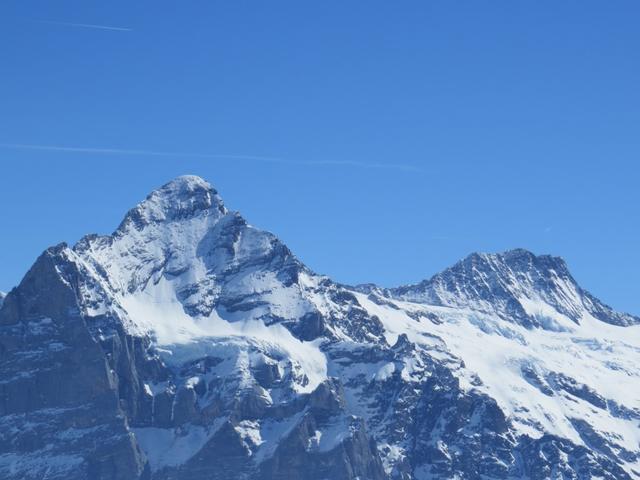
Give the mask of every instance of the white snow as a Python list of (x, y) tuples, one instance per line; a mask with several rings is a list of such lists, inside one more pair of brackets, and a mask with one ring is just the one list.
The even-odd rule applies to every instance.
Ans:
[[(401, 333), (406, 333), (412, 342), (429, 346), (432, 339), (423, 334), (435, 335), (444, 341), (448, 350), (464, 361), (465, 368), (455, 371), (465, 389), (479, 389), (495, 399), (507, 416), (511, 418), (521, 433), (537, 437), (546, 432), (561, 436), (579, 444), (584, 443), (571, 422), (572, 417), (587, 420), (596, 430), (615, 439), (620, 446), (636, 452), (640, 445), (640, 428), (637, 421), (616, 418), (606, 409), (597, 408), (584, 400), (567, 394), (547, 396), (523, 377), (522, 368), (532, 364), (543, 373), (562, 373), (589, 387), (602, 396), (630, 408), (640, 409), (640, 371), (636, 368), (640, 351), (640, 326), (619, 327), (604, 323), (586, 315), (581, 319), (580, 325), (533, 304), (528, 305), (531, 311), (538, 310), (566, 328), (553, 331), (542, 329), (528, 329), (493, 316), (468, 310), (412, 304), (408, 302), (395, 302), (399, 309), (379, 305), (358, 293), (358, 301), (371, 314), (377, 315), (383, 323), (388, 344), (393, 345)], [(424, 321), (418, 322), (405, 314), (406, 310), (436, 313), (444, 322), (440, 324)], [(476, 374), (483, 381), (480, 387), (470, 382)], [(383, 372), (388, 372), (391, 367), (383, 367)]]
[(375, 375), (375, 379), (378, 381), (383, 381), (387, 379), (392, 376), (392, 375), (395, 371), (395, 364), (392, 362), (388, 362), (377, 371)]
[(250, 455), (252, 455), (254, 449), (263, 443), (260, 430), (260, 423), (252, 420), (244, 420), (234, 427), (242, 439), (244, 445), (247, 449)]
[[(168, 280), (161, 278), (157, 284), (148, 287), (143, 291), (122, 297), (120, 301), (130, 320), (140, 331), (154, 336), (157, 344), (165, 352), (164, 359), (170, 363), (179, 363), (201, 357), (208, 341), (212, 350), (221, 341), (229, 341), (239, 344), (253, 345), (279, 356), (287, 357), (299, 367), (308, 380), (307, 385), (297, 384), (297, 390), (302, 393), (312, 391), (327, 378), (327, 361), (319, 346), (320, 342), (307, 342), (296, 339), (286, 328), (279, 324), (266, 326), (262, 320), (251, 320), (229, 322), (219, 317), (215, 310), (206, 318), (191, 317), (184, 310)], [(174, 356), (170, 352), (179, 353), (179, 357)], [(184, 348), (189, 345), (193, 345), (193, 349)], [(172, 348), (177, 345), (182, 347), (178, 349)]]
[(289, 435), (298, 424), (304, 415), (304, 410), (289, 417), (278, 420), (274, 420), (270, 419), (263, 422), (260, 427), (260, 435), (261, 443), (254, 455), (254, 460), (259, 463), (271, 457), (274, 453), (281, 441)]
[(318, 450), (321, 452), (327, 452), (332, 450), (352, 434), (352, 429), (347, 418), (338, 418), (328, 425), (324, 426), (319, 437)]
[(169, 429), (150, 427), (132, 429), (140, 446), (148, 458), (152, 471), (156, 471), (164, 467), (179, 465), (184, 463), (194, 456), (219, 429), (226, 419), (217, 419), (212, 425), (206, 426), (187, 425), (179, 428)]
[(404, 459), (406, 455), (403, 449), (399, 446), (395, 444), (381, 443), (378, 445), (378, 449), (381, 454), (384, 469), (387, 474), (391, 473), (393, 468), (396, 464)]

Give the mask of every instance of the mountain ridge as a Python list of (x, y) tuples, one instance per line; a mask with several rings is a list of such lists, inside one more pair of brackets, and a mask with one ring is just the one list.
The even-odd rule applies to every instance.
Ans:
[[(241, 222), (248, 224), (238, 212), (228, 212), (216, 189), (203, 179), (195, 175), (182, 175), (153, 191), (145, 200), (129, 211), (111, 237), (125, 236), (127, 226), (132, 224), (138, 227), (152, 220), (156, 222), (185, 219), (198, 212), (206, 212), (209, 208), (221, 215), (233, 214)], [(564, 258), (547, 254), (536, 254), (524, 248), (515, 248), (496, 253), (473, 252), (452, 266), (413, 285), (402, 285), (398, 287), (383, 288), (371, 283), (372, 287), (385, 291), (392, 295), (401, 295), (405, 292), (433, 284), (435, 280), (458, 268), (463, 265), (480, 261), (499, 263), (505, 263), (510, 266), (517, 265), (518, 260), (533, 261), (539, 264), (546, 264), (549, 270), (557, 270), (562, 276), (566, 277), (576, 286), (602, 309), (606, 309), (608, 314), (619, 313), (620, 323), (624, 325), (640, 322), (640, 317), (626, 313), (616, 312), (593, 295), (580, 287), (572, 276)], [(72, 248), (78, 251), (88, 238), (95, 237), (91, 235), (80, 240)], [(301, 266), (310, 271), (300, 260), (295, 259)], [(443, 300), (430, 298), (431, 302), (437, 302)], [(272, 232), (264, 232), (276, 238)]]
[[(416, 284), (387, 289), (390, 295), (443, 306), (465, 306), (483, 309), (478, 300), (490, 299), (496, 296), (508, 297), (510, 304), (499, 314), (522, 319), (530, 326), (539, 325), (534, 316), (521, 301), (522, 292), (518, 292), (516, 287), (525, 283), (532, 290), (537, 290), (545, 295), (545, 300), (570, 302), (573, 304), (561, 306), (559, 313), (566, 315), (574, 322), (578, 322), (586, 312), (603, 321), (621, 325), (632, 325), (640, 322), (640, 318), (631, 314), (616, 312), (577, 284), (563, 258), (545, 254), (536, 255), (522, 247), (494, 254), (474, 252), (452, 266)], [(448, 298), (447, 293), (456, 293), (456, 298)], [(586, 303), (575, 299), (579, 297), (586, 297)]]
[(474, 254), (419, 284), (387, 290), (373, 285), (350, 287), (310, 271), (275, 235), (249, 225), (239, 213), (228, 210), (215, 189), (197, 176), (181, 176), (159, 188), (128, 212), (113, 235), (87, 235), (72, 247), (62, 244), (45, 251), (0, 308), (0, 473), (8, 480), (46, 478), (77, 480), (283, 479), (287, 478), (400, 480), (501, 478), (640, 478), (640, 393), (636, 366), (640, 358), (640, 329), (636, 317), (615, 312), (578, 286), (562, 260), (517, 249), (499, 254)]

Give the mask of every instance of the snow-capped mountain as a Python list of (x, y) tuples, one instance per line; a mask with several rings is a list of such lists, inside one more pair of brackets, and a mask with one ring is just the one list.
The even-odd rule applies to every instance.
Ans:
[(568, 320), (577, 324), (590, 317), (615, 325), (627, 326), (639, 323), (640, 319), (627, 314), (616, 312), (582, 289), (572, 277), (565, 262), (560, 258), (546, 255), (536, 256), (525, 250), (517, 249), (499, 254), (472, 254), (452, 267), (417, 285), (397, 288), (389, 291), (393, 297), (409, 301), (456, 308), (470, 308), (477, 311), (488, 312), (528, 327), (539, 327), (548, 329), (563, 328), (562, 323)]
[(449, 269), (417, 285), (385, 289), (373, 285), (349, 287), (309, 271), (274, 235), (251, 226), (238, 213), (227, 210), (217, 192), (201, 178), (185, 175), (156, 190), (129, 212), (112, 236), (87, 236), (72, 247), (62, 244), (45, 251), (0, 307), (0, 477), (8, 479), (176, 479), (445, 479), (640, 478), (640, 318), (614, 311), (578, 286), (561, 259), (518, 250), (492, 255), (475, 253)]

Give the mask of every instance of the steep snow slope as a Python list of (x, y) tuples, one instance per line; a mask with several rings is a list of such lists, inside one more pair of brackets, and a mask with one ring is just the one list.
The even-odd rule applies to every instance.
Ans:
[(129, 334), (151, 336), (167, 363), (191, 361), (204, 353), (199, 349), (190, 350), (178, 346), (197, 343), (204, 338), (214, 339), (216, 348), (222, 342), (242, 342), (265, 349), (288, 359), (302, 373), (301, 382), (293, 386), (299, 392), (311, 392), (326, 378), (326, 360), (315, 343), (301, 341), (280, 324), (292, 322), (319, 308), (328, 308), (313, 291), (322, 280), (307, 270), (275, 236), (248, 225), (236, 212), (229, 212), (211, 186), (198, 177), (186, 176), (179, 178), (156, 191), (128, 214), (114, 235), (106, 237), (85, 237), (68, 255), (92, 273), (92, 281), (84, 286), (85, 303), (92, 315), (108, 312), (120, 316)]
[(0, 473), (3, 478), (123, 479), (383, 479), (640, 478), (640, 384), (636, 366), (640, 360), (640, 328), (638, 318), (613, 311), (578, 286), (562, 260), (519, 250), (494, 255), (475, 254), (419, 285), (387, 289), (343, 286), (310, 271), (274, 235), (251, 226), (237, 213), (227, 210), (217, 192), (199, 177), (183, 176), (158, 189), (128, 213), (112, 236), (87, 236), (72, 248), (62, 244), (45, 252), (0, 309)]
[(620, 457), (628, 470), (640, 470), (637, 453), (640, 442), (640, 374), (635, 367), (640, 349), (640, 326), (622, 327), (606, 324), (594, 318), (582, 317), (580, 325), (566, 326), (562, 331), (527, 328), (481, 312), (413, 304), (396, 301), (380, 304), (359, 293), (358, 300), (371, 315), (376, 315), (383, 321), (388, 342), (393, 345), (400, 335), (407, 335), (409, 341), (428, 349), (443, 347), (462, 362), (460, 367), (451, 369), (465, 391), (479, 391), (493, 398), (512, 424), (515, 432), (536, 439), (548, 434), (568, 439), (577, 445), (594, 448), (594, 438), (603, 437), (603, 443)]

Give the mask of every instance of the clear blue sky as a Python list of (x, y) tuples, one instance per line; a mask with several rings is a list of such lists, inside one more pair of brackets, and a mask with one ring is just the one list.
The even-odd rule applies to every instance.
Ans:
[[(203, 175), (218, 188), (230, 208), (240, 210), (251, 223), (275, 232), (312, 268), (343, 282), (375, 282), (389, 286), (421, 280), (473, 251), (497, 251), (517, 247), (564, 256), (580, 283), (616, 308), (640, 314), (640, 27), (639, 1), (314, 1), (191, 1), (42, 1), (4, 0), (0, 6), (0, 291), (13, 287), (43, 249), (61, 241), (74, 242), (85, 233), (111, 233), (127, 210), (156, 186), (182, 173)], [(139, 153), (16, 148), (13, 144), (88, 149), (112, 149), (185, 154), (164, 156)]]

